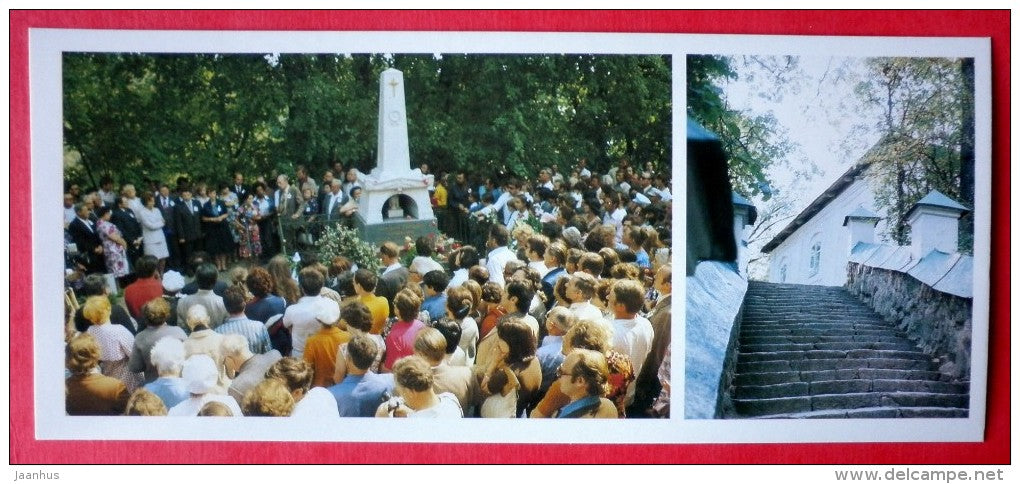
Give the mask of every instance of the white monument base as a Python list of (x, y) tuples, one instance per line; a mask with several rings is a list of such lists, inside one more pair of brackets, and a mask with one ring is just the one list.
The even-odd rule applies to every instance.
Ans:
[(394, 69), (386, 69), (380, 76), (377, 167), (369, 174), (359, 173), (357, 177), (363, 188), (362, 197), (359, 202), (359, 226), (364, 240), (374, 243), (390, 240), (402, 245), (405, 237), (414, 237), (439, 231), (427, 189), (428, 180), (419, 169), (411, 169), (406, 122), (407, 116), (402, 72)]

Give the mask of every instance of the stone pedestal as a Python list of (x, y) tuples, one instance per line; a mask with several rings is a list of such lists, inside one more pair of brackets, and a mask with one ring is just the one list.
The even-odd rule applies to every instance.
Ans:
[(376, 243), (388, 240), (401, 243), (406, 236), (415, 237), (438, 231), (427, 188), (428, 180), (419, 169), (411, 169), (408, 140), (403, 75), (397, 69), (387, 69), (380, 75), (377, 165), (370, 174), (359, 174), (359, 180), (363, 187), (359, 213), (359, 228), (363, 239), (371, 243)]

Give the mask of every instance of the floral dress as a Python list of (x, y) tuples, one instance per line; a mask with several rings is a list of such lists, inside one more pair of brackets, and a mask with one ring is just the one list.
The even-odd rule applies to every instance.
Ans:
[(129, 274), (129, 267), (126, 249), (114, 241), (112, 237), (116, 236), (122, 238), (122, 235), (115, 225), (104, 220), (99, 220), (97, 227), (102, 242), (107, 272), (118, 278)]
[(240, 235), (237, 227), (239, 215), (235, 205), (225, 205), (227, 216), (225, 221), (229, 230), (232, 241), (236, 244), (239, 242)]
[(255, 256), (260, 256), (262, 252), (259, 227), (255, 219), (259, 214), (259, 209), (254, 206), (240, 206), (237, 211), (239, 255), (242, 258), (249, 258)]
[(631, 361), (628, 355), (610, 349), (606, 354), (610, 374), (608, 380), (611, 389), (605, 397), (614, 402), (618, 410), (618, 414), (621, 418), (625, 417), (626, 397), (628, 387), (635, 378)]

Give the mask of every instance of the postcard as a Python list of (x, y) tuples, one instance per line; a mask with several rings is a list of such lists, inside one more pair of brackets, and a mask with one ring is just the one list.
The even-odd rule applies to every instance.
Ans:
[[(977, 442), (985, 433), (989, 335), (992, 162), (991, 52), (987, 38), (857, 37), (575, 33), (89, 30), (32, 28), (29, 32), (34, 324), (32, 354), (34, 438), (40, 441), (112, 440), (143, 441), (598, 444)], [(205, 419), (69, 416), (64, 408), (64, 338), (59, 290), (68, 271), (65, 245), (54, 234), (67, 209), (56, 202), (70, 180), (98, 180), (104, 175), (156, 189), (188, 178), (190, 164), (201, 164), (211, 186), (241, 171), (275, 189), (275, 176), (306, 163), (316, 179), (336, 161), (380, 179), (391, 146), (409, 151), (413, 168), (429, 161), (438, 174), (538, 177), (530, 168), (552, 164), (565, 192), (586, 168), (608, 174), (601, 187), (647, 218), (627, 224), (656, 226), (667, 247), (650, 253), (656, 268), (669, 260), (673, 296), (664, 354), (646, 360), (648, 349), (633, 358), (633, 377), (654, 381), (657, 418), (559, 420), (466, 418), (439, 425), (389, 419)], [(381, 224), (388, 217), (429, 220), (429, 195), (394, 178), (398, 204), (365, 201)], [(322, 96), (322, 103), (239, 102), (240, 96), (263, 95), (270, 85), (285, 97)], [(258, 125), (242, 134), (204, 131), (181, 121), (215, 124), (230, 117)], [(203, 72), (176, 80), (176, 93), (153, 88), (177, 69)], [(405, 126), (403, 148), (382, 139), (385, 124)], [(397, 70), (403, 86), (383, 84), (385, 69)], [(308, 107), (337, 110), (331, 125)], [(407, 108), (381, 103), (390, 89)], [(591, 138), (556, 139), (567, 128)], [(439, 229), (459, 230), (438, 216)], [(119, 102), (149, 111), (117, 110)], [(520, 133), (515, 145), (499, 133)], [(309, 137), (288, 145), (286, 137)]]

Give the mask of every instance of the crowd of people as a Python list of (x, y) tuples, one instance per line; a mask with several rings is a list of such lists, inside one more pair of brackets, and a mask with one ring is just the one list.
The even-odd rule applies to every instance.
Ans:
[(441, 231), (466, 243), (449, 254), (437, 254), (433, 236), (413, 240), (415, 256), (407, 264), (399, 240), (378, 245), (379, 272), (363, 268), (341, 256), (320, 261), (314, 251), (303, 251), (297, 263), (281, 252), (287, 241), (315, 236), (291, 220), (351, 224), (362, 189), (357, 170), (335, 166), (325, 172), (321, 187), (299, 166), (293, 186), (288, 175), (275, 175), (275, 192), (260, 179), (249, 187), (241, 174), (215, 189), (180, 178), (175, 188), (151, 182), (141, 193), (128, 183), (115, 194), (112, 179), (104, 177), (94, 192), (69, 185), (65, 196), (66, 286), (66, 410), (69, 415), (284, 416), (297, 417), (661, 418), (669, 415), (671, 272), (669, 243), (672, 207), (668, 173), (656, 173), (650, 164), (636, 171), (625, 159), (604, 174), (593, 174), (582, 160), (569, 175), (545, 167), (533, 181), (504, 176), (477, 180), (462, 173), (438, 174), (430, 188)]

